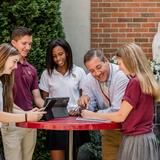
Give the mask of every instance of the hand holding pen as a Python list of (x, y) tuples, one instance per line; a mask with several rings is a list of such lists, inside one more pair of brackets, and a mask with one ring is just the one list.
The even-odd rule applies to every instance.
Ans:
[(90, 101), (90, 99), (87, 95), (83, 95), (78, 99), (77, 103), (79, 107), (80, 105), (81, 109), (88, 109), (88, 105)]

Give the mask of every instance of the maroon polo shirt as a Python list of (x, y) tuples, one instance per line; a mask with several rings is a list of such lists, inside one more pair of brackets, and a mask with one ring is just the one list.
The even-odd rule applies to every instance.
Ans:
[(130, 80), (126, 89), (123, 99), (124, 100), (131, 104), (133, 108), (129, 114), (127, 118), (122, 124), (122, 130), (123, 134), (128, 135), (136, 135), (148, 133), (152, 131), (153, 127), (153, 123), (154, 107), (154, 101), (153, 96), (143, 93), (140, 86), (139, 80), (135, 77)]
[(13, 90), (13, 95), (14, 103), (22, 109), (26, 111), (30, 110), (32, 109), (33, 99), (32, 91), (35, 89), (38, 89), (38, 81), (37, 70), (30, 64), (26, 61), (22, 64), (19, 62), (18, 61), (17, 68), (15, 71), (15, 78)]

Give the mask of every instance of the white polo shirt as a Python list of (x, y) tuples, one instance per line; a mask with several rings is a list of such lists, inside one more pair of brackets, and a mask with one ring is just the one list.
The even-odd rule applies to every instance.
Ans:
[(49, 93), (49, 97), (68, 97), (70, 98), (69, 101), (67, 108), (69, 110), (75, 108), (76, 106), (77, 101), (80, 96), (80, 92), (79, 91), (82, 87), (82, 83), (86, 75), (84, 70), (81, 68), (75, 65), (73, 65), (73, 68), (71, 73), (68, 72), (64, 75), (63, 75), (56, 70), (54, 69), (51, 76), (50, 77), (47, 71), (48, 70), (44, 70), (41, 76), (39, 87), (42, 90)]

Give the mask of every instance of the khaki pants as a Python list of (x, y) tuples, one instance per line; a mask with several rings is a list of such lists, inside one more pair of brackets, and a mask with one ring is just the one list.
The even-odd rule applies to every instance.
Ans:
[(121, 137), (121, 132), (117, 130), (101, 130), (102, 140), (101, 138), (102, 142), (102, 159), (105, 160), (117, 160), (119, 149), (119, 144), (120, 146), (122, 135)]
[(32, 157), (36, 143), (36, 139), (37, 135), (36, 129), (32, 129), (20, 128), (12, 125), (6, 126), (3, 125), (1, 129), (3, 145), (4, 149), (5, 160), (32, 160)]
[[(15, 123), (5, 123), (3, 124), (2, 125), (1, 131), (2, 135), (2, 138), (4, 150), (5, 160), (32, 160), (32, 157), (36, 143), (37, 134), (37, 130), (35, 129), (30, 129), (17, 127), (16, 128)], [(14, 108), (13, 111), (15, 113), (24, 113), (24, 111), (19, 108)]]

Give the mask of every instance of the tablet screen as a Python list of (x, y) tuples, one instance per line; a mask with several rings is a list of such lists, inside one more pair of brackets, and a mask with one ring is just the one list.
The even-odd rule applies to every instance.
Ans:
[(52, 97), (47, 97), (45, 100), (44, 107), (45, 109), (43, 110), (47, 111), (47, 114), (42, 118), (45, 120), (47, 120), (60, 117), (64, 117), (68, 116), (67, 105), (68, 105), (69, 97), (58, 97), (50, 98)]
[(47, 97), (45, 100), (44, 105), (44, 111), (48, 111), (52, 109), (52, 108), (56, 102), (56, 99), (55, 98), (51, 98)]
[(67, 97), (62, 97), (60, 98), (55, 98), (56, 102), (55, 101), (53, 108), (52, 106), (52, 111), (54, 118), (60, 117), (64, 117), (68, 116), (67, 106), (68, 104), (69, 98)]

